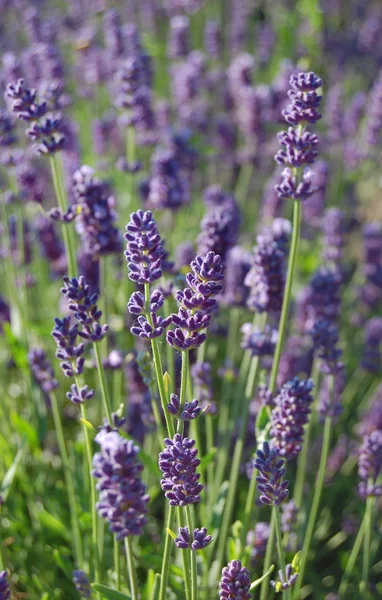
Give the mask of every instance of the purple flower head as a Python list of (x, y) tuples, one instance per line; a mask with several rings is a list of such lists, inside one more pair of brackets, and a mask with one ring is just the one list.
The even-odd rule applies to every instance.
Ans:
[[(338, 269), (332, 268), (320, 267), (315, 272), (310, 282), (307, 300), (308, 306), (308, 313), (312, 320), (312, 324), (316, 321), (321, 320), (325, 320), (329, 322), (335, 322), (338, 318), (340, 310), (340, 290), (342, 278), (341, 274)], [(311, 323), (306, 323), (309, 330)]]
[(274, 448), (278, 450), (280, 455), (289, 460), (297, 457), (302, 447), (304, 432), (304, 427), (308, 421), (311, 410), (311, 406), (313, 399), (311, 392), (313, 388), (313, 383), (311, 379), (301, 381), (296, 376), (293, 380), (284, 384), (275, 399), (275, 407), (272, 412), (271, 423), (271, 434)]
[(61, 132), (62, 119), (60, 115), (52, 117), (44, 117), (37, 122), (33, 122), (26, 132), (29, 138), (30, 138), (35, 142), (37, 142), (36, 149), (39, 154), (46, 155), (50, 155), (64, 148), (66, 139), (62, 131)]
[(0, 147), (7, 147), (11, 146), (15, 144), (17, 140), (15, 133), (15, 123), (13, 118), (4, 110), (0, 108)]
[(95, 293), (91, 295), (90, 287), (85, 281), (85, 277), (81, 276), (78, 278), (69, 279), (68, 277), (63, 277), (64, 287), (60, 290), (68, 301), (68, 309), (73, 312), (76, 320), (80, 326), (78, 332), (79, 336), (94, 343), (101, 341), (107, 333), (108, 329), (108, 325), (101, 325), (99, 321), (102, 314), (97, 305), (98, 295)]
[[(238, 205), (232, 196), (225, 194), (221, 191), (221, 198), (218, 204), (213, 203), (208, 199), (209, 209), (201, 221), (201, 232), (198, 237), (198, 253), (205, 256), (210, 250), (220, 255), (224, 261), (227, 254), (237, 241), (238, 234), (240, 223), (240, 214)], [(208, 196), (208, 189), (204, 194)]]
[(80, 388), (76, 384), (72, 384), (71, 389), (66, 395), (69, 400), (75, 404), (81, 404), (90, 399), (94, 396), (95, 392), (86, 385)]
[(208, 20), (205, 24), (204, 35), (204, 45), (206, 53), (211, 59), (219, 59), (221, 51), (222, 39), (220, 25), (217, 21)]
[(262, 560), (265, 556), (266, 549), (270, 531), (270, 527), (269, 523), (265, 522), (257, 522), (254, 529), (248, 532), (247, 537), (247, 545), (249, 545), (251, 549), (251, 561), (254, 566)]
[(222, 576), (219, 585), (219, 594), (220, 600), (250, 600), (252, 596), (249, 591), (251, 583), (250, 576), (248, 569), (242, 565), (241, 560), (232, 560), (227, 566), (222, 569)]
[(377, 147), (380, 142), (382, 127), (382, 70), (380, 70), (379, 74), (374, 84), (369, 96), (368, 101), (367, 119), (365, 133), (366, 142), (370, 150), (373, 147)]
[(290, 198), (298, 200), (304, 200), (308, 198), (317, 191), (313, 184), (313, 172), (309, 169), (306, 168), (300, 181), (288, 166), (282, 172), (282, 178), (280, 182), (275, 188), (280, 199), (285, 199)]
[(260, 502), (263, 504), (277, 506), (283, 502), (287, 497), (289, 492), (288, 490), (289, 482), (284, 479), (286, 470), (284, 466), (285, 460), (280, 457), (280, 452), (278, 448), (271, 448), (267, 442), (264, 442), (263, 449), (256, 452), (256, 457), (254, 465), (260, 474), (255, 478), (258, 483), (258, 489), (260, 493)]
[(322, 225), (325, 236), (324, 241), (324, 245), (323, 258), (335, 265), (339, 264), (343, 257), (345, 242), (346, 224), (345, 219), (346, 217), (345, 212), (338, 208), (331, 208), (326, 211), (324, 217)]
[(333, 374), (327, 375), (324, 377), (320, 388), (319, 401), (317, 408), (322, 420), (329, 416), (334, 420), (338, 418), (343, 412), (342, 399), (342, 394), (345, 388), (347, 382), (344, 367), (342, 363), (339, 363), (336, 368), (335, 376), (333, 381)]
[(83, 165), (73, 173), (73, 192), (75, 200), (79, 207), (79, 213), (76, 219), (76, 229), (81, 238), (84, 252), (93, 256), (92, 258), (120, 252), (122, 247), (122, 242), (120, 232), (115, 226), (116, 214), (114, 209), (115, 200), (111, 193), (109, 185), (97, 178), (93, 169), (87, 166)]
[(285, 574), (283, 570), (279, 570), (279, 581), (270, 581), (270, 585), (277, 591), (281, 591), (289, 589), (293, 586), (298, 577), (298, 573), (293, 573), (292, 564), (287, 564), (285, 570)]
[(168, 56), (172, 59), (178, 59), (186, 57), (189, 52), (189, 34), (190, 22), (188, 17), (179, 15), (173, 16), (170, 21), (170, 28), (168, 46)]
[(34, 378), (37, 383), (43, 392), (49, 396), (52, 391), (58, 387), (58, 383), (55, 377), (52, 366), (45, 353), (41, 348), (34, 348), (28, 354), (28, 361)]
[(36, 90), (28, 88), (23, 79), (19, 79), (16, 84), (9, 84), (7, 88), (7, 96), (13, 100), (12, 105), (12, 110), (17, 116), (19, 118), (26, 121), (36, 121), (45, 115), (47, 110), (46, 102), (39, 103), (36, 97), (37, 93)]
[(283, 116), (288, 123), (294, 126), (301, 124), (314, 123), (322, 117), (318, 111), (322, 98), (317, 92), (318, 88), (322, 87), (322, 80), (312, 72), (291, 75), (289, 82), (292, 89), (288, 93), (291, 104), (282, 112)]
[(315, 323), (310, 333), (311, 333), (314, 349), (322, 362), (322, 370), (326, 373), (334, 375), (341, 369), (343, 365), (340, 361), (343, 352), (337, 346), (339, 339), (338, 327), (329, 321), (323, 320), (318, 320)]
[(80, 570), (73, 570), (73, 582), (77, 591), (80, 595), (81, 598), (87, 599), (91, 598), (91, 594), (90, 583), (88, 577), (84, 571)]
[(125, 363), (125, 379), (126, 395), (128, 399), (126, 410), (126, 424), (125, 429), (127, 433), (142, 444), (144, 441), (146, 434), (154, 430), (154, 420), (152, 412), (151, 399), (149, 388), (152, 378), (152, 357), (148, 362), (148, 354), (145, 352), (145, 359), (140, 352), (138, 354), (131, 352), (126, 356)]
[(314, 355), (312, 345), (308, 336), (292, 335), (287, 340), (281, 356), (277, 379), (277, 383), (281, 386), (285, 382), (302, 373), (309, 376), (311, 372)]
[(149, 179), (142, 183), (141, 190), (145, 206), (153, 210), (160, 208), (163, 209), (168, 208), (172, 210), (177, 210), (189, 202), (189, 187), (187, 181), (182, 172), (179, 158), (175, 149), (168, 149), (158, 148), (153, 155), (151, 161), (151, 171)]
[(183, 549), (191, 548), (196, 551), (197, 550), (201, 550), (205, 548), (210, 544), (212, 540), (211, 536), (207, 534), (207, 529), (204, 527), (200, 529), (194, 529), (193, 535), (193, 539), (191, 541), (188, 527), (180, 527), (179, 530), (178, 537), (174, 541), (178, 548)]
[(242, 348), (251, 352), (252, 356), (257, 356), (262, 357), (269, 356), (273, 356), (278, 337), (278, 331), (266, 325), (263, 331), (258, 328), (253, 326), (252, 323), (246, 323), (240, 328), (243, 335)]
[(197, 399), (195, 399), (190, 402), (186, 402), (179, 417), (180, 405), (180, 401), (179, 397), (175, 394), (170, 394), (170, 402), (167, 407), (170, 413), (176, 416), (183, 420), (188, 421), (196, 419), (200, 414), (202, 410)]
[(207, 362), (197, 362), (191, 366), (191, 375), (195, 388), (197, 394), (200, 400), (200, 404), (203, 409), (210, 405), (210, 413), (213, 395), (213, 385), (212, 378), (211, 365)]
[(269, 239), (269, 236), (258, 236), (257, 241), (257, 246), (255, 246), (252, 266), (246, 277), (244, 282), (246, 286), (250, 288), (247, 304), (250, 309), (259, 312), (273, 312), (277, 313), (281, 310), (283, 298), (283, 294), (285, 282), (285, 254), (280, 248), (276, 241)]
[(100, 446), (100, 451), (93, 456), (93, 477), (98, 480), (97, 487), (100, 493), (97, 509), (100, 516), (108, 522), (111, 532), (116, 535), (118, 541), (130, 536), (142, 535), (144, 526), (146, 522), (147, 504), (150, 498), (146, 493), (146, 488), (141, 479), (141, 474), (143, 467), (137, 460), (139, 449), (132, 441), (124, 439), (116, 431), (108, 432), (102, 430), (97, 435), (95, 439)]
[(131, 280), (141, 285), (154, 282), (162, 276), (162, 260), (164, 253), (162, 241), (157, 229), (156, 224), (150, 211), (145, 212), (139, 209), (138, 211), (130, 215), (130, 220), (126, 227), (127, 232), (125, 236), (127, 243), (125, 255), (128, 265), (129, 272), (128, 275)]
[(369, 372), (377, 374), (382, 370), (382, 318), (378, 317), (373, 317), (367, 321), (365, 328), (365, 343), (363, 348), (362, 367)]
[(8, 600), (11, 598), (11, 594), (9, 586), (8, 577), (8, 571), (4, 570), (0, 572), (0, 600)]
[(281, 526), (282, 532), (286, 533), (290, 533), (295, 525), (297, 524), (298, 512), (298, 508), (295, 503), (293, 499), (288, 502), (283, 503), (282, 507), (281, 522)]
[(61, 360), (60, 365), (66, 377), (73, 377), (81, 374), (83, 371), (85, 359), (82, 355), (84, 351), (84, 344), (82, 343), (76, 345), (77, 337), (79, 333), (77, 324), (71, 326), (71, 321), (70, 317), (65, 317), (61, 320), (58, 318), (55, 319), (55, 325), (51, 335), (55, 339), (57, 346), (56, 357)]
[(277, 152), (275, 159), (278, 164), (294, 167), (298, 167), (314, 163), (316, 157), (318, 153), (317, 149), (318, 143), (318, 137), (306, 130), (300, 132), (292, 127), (289, 127), (287, 131), (283, 131), (278, 134), (278, 139), (283, 148)]
[(362, 498), (373, 496), (382, 496), (382, 485), (377, 483), (378, 478), (382, 469), (382, 430), (377, 430), (364, 437), (363, 442), (359, 450), (358, 469), (358, 473), (361, 481), (359, 485), (359, 492)]
[(230, 306), (245, 306), (248, 297), (249, 291), (247, 287), (244, 284), (245, 279), (250, 269), (251, 263), (251, 254), (239, 246), (235, 246), (228, 251), (226, 259), (225, 280), (224, 303)]
[(175, 434), (173, 440), (167, 438), (164, 440), (166, 447), (159, 455), (159, 466), (162, 472), (161, 487), (172, 506), (184, 506), (188, 504), (194, 504), (200, 502), (200, 493), (203, 489), (203, 485), (199, 483), (200, 475), (196, 473), (196, 469), (199, 465), (200, 461), (197, 457), (198, 451), (195, 447), (195, 441), (188, 438), (184, 438), (179, 434)]

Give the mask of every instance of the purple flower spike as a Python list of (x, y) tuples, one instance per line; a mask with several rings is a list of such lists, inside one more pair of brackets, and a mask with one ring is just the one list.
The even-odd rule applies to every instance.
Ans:
[(285, 575), (283, 570), (279, 570), (279, 581), (270, 581), (270, 585), (277, 591), (287, 590), (293, 586), (298, 577), (298, 573), (293, 574), (292, 565), (288, 564), (285, 569)]
[(37, 93), (35, 89), (29, 89), (26, 85), (24, 79), (19, 79), (16, 84), (9, 84), (7, 88), (7, 96), (13, 100), (12, 105), (12, 110), (17, 116), (19, 118), (25, 121), (36, 121), (45, 115), (47, 110), (46, 102), (38, 103), (36, 97)]
[(219, 592), (220, 600), (250, 600), (252, 596), (249, 591), (251, 583), (250, 576), (248, 569), (242, 565), (241, 560), (232, 560), (222, 571), (222, 576), (219, 585)]
[[(202, 410), (197, 399), (194, 399), (190, 402), (186, 402), (180, 415), (180, 419), (187, 421), (196, 419), (200, 414)], [(176, 416), (179, 416), (180, 405), (180, 401), (179, 397), (175, 394), (170, 394), (170, 402), (168, 405), (168, 409), (170, 413)]]
[(77, 591), (80, 595), (81, 598), (88, 599), (91, 597), (91, 593), (90, 584), (88, 577), (84, 571), (80, 570), (73, 570), (73, 582)]
[(212, 539), (211, 535), (207, 535), (207, 529), (204, 527), (200, 529), (194, 529), (193, 540), (191, 541), (188, 527), (180, 527), (179, 530), (178, 537), (174, 540), (177, 547), (181, 549), (186, 549), (191, 547), (195, 551), (204, 549), (211, 543)]
[(263, 450), (257, 450), (254, 466), (259, 471), (259, 475), (255, 478), (258, 483), (258, 489), (260, 493), (260, 502), (267, 505), (279, 506), (287, 497), (289, 492), (288, 490), (289, 482), (283, 479), (286, 471), (284, 466), (285, 460), (280, 457), (280, 451), (276, 448), (271, 448), (267, 442), (264, 441)]
[(203, 489), (203, 485), (199, 483), (200, 475), (195, 472), (201, 461), (197, 458), (198, 450), (194, 447), (195, 441), (188, 438), (184, 438), (179, 434), (175, 434), (173, 440), (166, 438), (164, 441), (167, 448), (159, 454), (159, 466), (163, 474), (161, 481), (161, 487), (172, 506), (184, 506), (188, 504), (194, 504), (200, 501), (200, 493)]
[(47, 358), (45, 352), (39, 348), (34, 348), (28, 354), (28, 361), (34, 378), (43, 392), (49, 396), (52, 391), (57, 388), (58, 384), (51, 364)]
[(84, 344), (76, 345), (76, 342), (78, 334), (78, 325), (71, 326), (71, 322), (70, 317), (65, 317), (61, 320), (57, 318), (55, 320), (55, 326), (51, 335), (55, 339), (57, 346), (56, 357), (62, 361), (60, 364), (65, 376), (70, 377), (80, 375), (83, 371), (84, 363), (84, 359), (82, 355), (84, 351)]
[(4, 570), (0, 572), (0, 600), (9, 600), (11, 596), (10, 591), (8, 579), (8, 571)]
[(102, 311), (98, 310), (97, 302), (98, 296), (95, 292), (93, 295), (90, 291), (90, 287), (85, 281), (85, 277), (81, 276), (78, 278), (69, 279), (68, 277), (63, 277), (64, 285), (60, 290), (68, 301), (68, 307), (74, 314), (75, 319), (79, 323), (80, 327), (77, 334), (84, 339), (92, 341), (94, 343), (99, 342), (106, 336), (108, 329), (108, 325), (100, 325), (99, 320), (102, 315)]
[(378, 497), (382, 495), (382, 485), (376, 482), (377, 481), (382, 469), (382, 430), (377, 430), (365, 436), (362, 444), (359, 450), (358, 471), (361, 481), (359, 485), (359, 494), (364, 498), (374, 496)]
[(304, 431), (304, 427), (308, 421), (313, 400), (311, 393), (313, 386), (312, 380), (300, 381), (296, 376), (293, 380), (284, 384), (275, 400), (275, 407), (272, 412), (271, 423), (271, 435), (273, 439), (274, 448), (278, 450), (280, 455), (287, 458), (289, 460), (295, 458), (301, 450), (302, 446)]
[(75, 383), (71, 387), (71, 392), (67, 392), (66, 396), (69, 400), (75, 404), (80, 404), (90, 399), (94, 396), (95, 392), (86, 385), (80, 388), (79, 389)]
[(145, 211), (139, 210), (130, 215), (130, 220), (126, 227), (127, 232), (125, 236), (127, 243), (125, 255), (128, 264), (129, 274), (129, 278), (140, 285), (151, 283), (159, 279), (162, 275), (162, 259), (164, 255), (164, 250), (161, 238), (157, 230), (157, 227), (152, 215), (151, 211)]
[(97, 487), (100, 493), (100, 497), (97, 507), (100, 516), (108, 522), (111, 532), (115, 534), (118, 541), (127, 537), (142, 535), (144, 526), (146, 522), (147, 504), (150, 498), (146, 493), (146, 488), (142, 481), (140, 476), (143, 466), (137, 460), (139, 449), (131, 440), (124, 439), (115, 431), (108, 432), (102, 429), (97, 435), (95, 440), (100, 446), (100, 451), (94, 455), (92, 476), (98, 480)]
[(240, 328), (243, 335), (242, 348), (251, 352), (252, 356), (260, 356), (258, 357), (272, 356), (274, 352), (278, 337), (278, 331), (266, 325), (263, 332), (258, 328), (253, 326), (252, 323), (246, 323)]

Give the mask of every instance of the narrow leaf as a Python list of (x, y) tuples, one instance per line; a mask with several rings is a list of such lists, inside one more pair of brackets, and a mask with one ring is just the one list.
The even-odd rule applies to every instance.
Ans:
[(129, 595), (113, 589), (107, 586), (100, 584), (96, 583), (91, 585), (92, 589), (96, 591), (101, 593), (102, 597), (108, 600), (131, 600), (131, 596)]
[(250, 587), (250, 591), (259, 586), (262, 581), (268, 577), (273, 571), (275, 567), (275, 565), (271, 565), (271, 566), (266, 573), (263, 574), (262, 577), (261, 577), (253, 582)]
[(2, 482), (0, 490), (0, 496), (3, 502), (5, 502), (9, 493), (10, 488), (15, 477), (17, 472), (18, 467), (23, 457), (26, 447), (26, 438), (23, 438), (19, 449), (15, 457)]

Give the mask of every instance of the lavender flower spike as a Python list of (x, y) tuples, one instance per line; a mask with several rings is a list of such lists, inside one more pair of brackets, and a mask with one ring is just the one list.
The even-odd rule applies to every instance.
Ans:
[(207, 535), (207, 529), (204, 527), (200, 529), (194, 529), (192, 541), (190, 538), (189, 529), (186, 527), (180, 527), (179, 530), (178, 537), (174, 540), (177, 547), (181, 549), (186, 549), (191, 547), (194, 550), (201, 550), (207, 547), (211, 543), (212, 539), (211, 535)]
[(146, 488), (142, 481), (140, 476), (143, 466), (137, 460), (139, 449), (131, 440), (124, 439), (115, 431), (108, 432), (102, 429), (97, 435), (95, 439), (100, 446), (100, 451), (94, 455), (92, 476), (98, 480), (97, 487), (100, 493), (100, 499), (97, 505), (98, 512), (109, 524), (110, 529), (116, 536), (117, 540), (121, 540), (129, 536), (141, 535), (146, 522), (147, 504), (150, 498), (146, 493)]
[(11, 596), (10, 593), (8, 578), (8, 571), (4, 570), (0, 572), (0, 600), (9, 600)]
[(162, 259), (164, 255), (164, 250), (161, 238), (158, 232), (156, 224), (151, 211), (145, 211), (140, 210), (130, 215), (130, 220), (126, 227), (127, 232), (125, 236), (127, 243), (125, 254), (129, 271), (128, 275), (131, 280), (141, 285), (152, 283), (157, 280), (162, 276)]
[(270, 581), (270, 585), (278, 592), (281, 591), (286, 590), (292, 587), (298, 577), (298, 573), (293, 573), (291, 564), (287, 564), (285, 570), (285, 575), (283, 570), (279, 570), (279, 575), (280, 581)]
[(102, 311), (98, 310), (97, 302), (98, 298), (98, 293), (91, 294), (90, 287), (85, 281), (85, 277), (81, 276), (78, 278), (69, 279), (68, 277), (63, 277), (64, 285), (60, 290), (69, 302), (68, 307), (74, 314), (75, 318), (81, 327), (78, 332), (79, 336), (86, 340), (90, 340), (94, 343), (101, 341), (105, 336), (108, 330), (108, 325), (100, 325), (99, 320), (102, 315)]
[(243, 566), (240, 560), (232, 560), (222, 571), (222, 576), (219, 585), (219, 594), (220, 600), (250, 600), (252, 596), (249, 591), (251, 583), (249, 572), (247, 568)]
[(200, 501), (200, 493), (203, 489), (203, 485), (199, 483), (200, 475), (196, 473), (196, 468), (200, 465), (200, 461), (197, 457), (198, 451), (194, 446), (196, 441), (184, 437), (177, 433), (172, 440), (167, 438), (164, 440), (166, 447), (159, 455), (159, 466), (163, 474), (161, 481), (161, 487), (172, 506), (184, 506), (188, 504), (194, 504)]
[(88, 577), (84, 571), (80, 570), (73, 570), (73, 583), (81, 598), (87, 599), (91, 598), (92, 593), (91, 592), (90, 585)]
[(285, 470), (284, 466), (285, 460), (280, 457), (280, 451), (276, 448), (270, 448), (268, 442), (264, 442), (263, 449), (256, 452), (255, 467), (260, 473), (256, 478), (258, 485), (258, 489), (261, 494), (260, 499), (261, 503), (276, 506), (280, 505), (287, 497), (289, 492), (288, 490), (289, 482), (284, 480)]
[(372, 496), (378, 497), (382, 495), (382, 485), (377, 483), (377, 481), (382, 469), (382, 430), (377, 430), (365, 436), (359, 451), (358, 471), (361, 481), (359, 485), (359, 492), (362, 498), (366, 498)]

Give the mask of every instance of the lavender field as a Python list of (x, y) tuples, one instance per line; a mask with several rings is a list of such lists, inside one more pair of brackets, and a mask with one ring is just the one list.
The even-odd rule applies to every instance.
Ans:
[(382, 597), (382, 7), (380, 0), (76, 0), (0, 0), (0, 600), (251, 600), (370, 600)]

